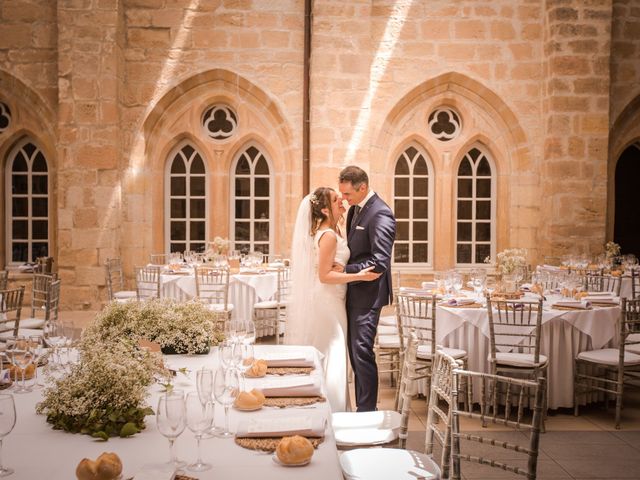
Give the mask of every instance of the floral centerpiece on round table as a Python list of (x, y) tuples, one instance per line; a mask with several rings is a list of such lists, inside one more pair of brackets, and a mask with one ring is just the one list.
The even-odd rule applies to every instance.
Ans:
[(215, 236), (213, 241), (209, 242), (210, 246), (214, 253), (220, 255), (224, 255), (228, 252), (230, 243), (228, 239), (219, 236)]
[(216, 326), (214, 313), (198, 302), (177, 303), (164, 300), (155, 300), (146, 302), (110, 303), (84, 332), (78, 346), (80, 358), (63, 377), (51, 378), (52, 384), (45, 389), (42, 402), (37, 405), (37, 412), (45, 415), (54, 428), (76, 433), (88, 434), (105, 440), (112, 436), (130, 436), (145, 428), (144, 417), (154, 412), (145, 404), (148, 386), (154, 381), (155, 375), (166, 376), (166, 372), (159, 357), (139, 347), (139, 341), (144, 339), (156, 342), (163, 346), (170, 346), (181, 353), (201, 353), (223, 340), (223, 334)]
[[(511, 292), (516, 290), (516, 284), (517, 280), (516, 275), (519, 269), (526, 267), (527, 264), (526, 259), (526, 249), (512, 248), (514, 249), (506, 249), (496, 255), (495, 267), (502, 275), (502, 280), (504, 291)], [(491, 258), (487, 257), (484, 263), (491, 263)]]

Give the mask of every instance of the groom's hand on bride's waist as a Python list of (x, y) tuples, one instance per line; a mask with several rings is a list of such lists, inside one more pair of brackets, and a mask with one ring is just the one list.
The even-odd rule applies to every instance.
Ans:
[(332, 271), (337, 271), (335, 272), (343, 273), (345, 269), (344, 265), (343, 265), (339, 263), (334, 263), (332, 266)]

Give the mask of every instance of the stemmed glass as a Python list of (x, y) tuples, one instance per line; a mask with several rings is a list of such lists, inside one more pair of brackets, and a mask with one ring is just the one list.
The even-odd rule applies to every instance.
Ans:
[(168, 439), (170, 448), (170, 459), (169, 464), (173, 465), (176, 469), (184, 465), (185, 462), (179, 461), (175, 455), (174, 446), (175, 440), (184, 430), (186, 425), (185, 404), (183, 392), (179, 390), (173, 390), (160, 396), (156, 413), (156, 421), (159, 432)]
[(34, 383), (33, 388), (40, 388), (44, 386), (39, 380), (38, 373), (38, 362), (41, 360), (45, 353), (45, 349), (44, 340), (42, 336), (38, 335), (33, 335), (29, 337), (29, 345), (34, 357), (33, 361), (35, 368), (34, 375), (35, 373), (35, 379)]
[(486, 280), (486, 271), (479, 269), (475, 269), (471, 271), (471, 282), (477, 299), (480, 300), (482, 291), (484, 289), (484, 285)]
[(197, 459), (195, 463), (189, 465), (187, 468), (192, 471), (203, 471), (211, 469), (211, 464), (204, 463), (201, 457), (201, 452), (200, 443), (204, 433), (208, 431), (212, 425), (214, 412), (212, 403), (210, 399), (203, 404), (200, 397), (199, 392), (189, 392), (186, 397), (186, 422), (188, 427), (195, 435), (197, 443)]
[(237, 368), (241, 362), (242, 358), (242, 353), (241, 349), (236, 348), (238, 344), (230, 341), (224, 341), (219, 350), (220, 354), (220, 359), (221, 363), (224, 368)]
[(239, 392), (240, 386), (240, 377), (237, 368), (227, 368), (221, 367), (215, 372), (214, 387), (214, 394), (217, 401), (223, 405), (225, 413), (225, 422), (224, 431), (217, 435), (221, 438), (231, 438), (233, 435), (229, 430), (229, 408), (236, 398)]
[(497, 282), (495, 277), (487, 277), (485, 280), (484, 290), (491, 296), (496, 289), (497, 287)]
[(240, 356), (241, 360), (238, 366), (239, 369), (242, 374), (242, 379), (244, 383), (244, 376), (249, 368), (251, 368), (255, 358), (254, 355), (254, 348), (253, 344), (249, 343), (244, 343), (242, 344), (238, 344), (234, 347), (240, 352)]
[(453, 271), (451, 277), (451, 284), (454, 290), (456, 296), (458, 296), (463, 285), (463, 280), (462, 276), (459, 272)]
[(61, 366), (60, 350), (59, 350), (64, 341), (63, 333), (61, 325), (57, 322), (50, 322), (45, 326), (44, 333), (44, 339), (47, 344), (52, 348), (52, 353), (51, 358), (53, 362), (57, 365), (56, 368)]
[(13, 395), (9, 394), (0, 394), (0, 477), (11, 475), (14, 471), (13, 469), (3, 466), (1, 458), (2, 444), (4, 437), (12, 431), (16, 422), (16, 413)]
[(444, 280), (445, 294), (445, 295), (449, 295), (452, 288), (453, 282), (453, 271), (450, 271), (445, 274)]
[[(215, 404), (213, 401), (214, 370), (203, 368), (196, 372), (196, 383), (197, 391), (202, 406), (211, 401), (212, 406), (211, 407), (215, 418)], [(205, 434), (205, 438), (210, 438), (218, 433), (222, 432), (222, 429), (214, 425), (215, 420), (213, 420), (211, 425)]]
[(16, 337), (7, 340), (7, 353), (12, 364), (18, 369), (21, 376), (21, 385), (18, 384), (18, 378), (16, 373), (16, 382), (17, 386), (13, 393), (27, 393), (31, 391), (31, 388), (26, 387), (25, 377), (26, 369), (33, 360), (33, 354), (28, 347), (26, 338), (22, 337)]

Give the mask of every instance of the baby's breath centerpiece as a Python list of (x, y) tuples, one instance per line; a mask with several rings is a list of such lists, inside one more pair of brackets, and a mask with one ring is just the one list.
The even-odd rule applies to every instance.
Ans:
[[(512, 248), (514, 249), (506, 249), (497, 254), (495, 264), (498, 271), (504, 275), (507, 275), (515, 273), (517, 268), (526, 266), (526, 249)], [(492, 259), (488, 256), (484, 263), (491, 263)]]
[(45, 390), (42, 401), (37, 407), (37, 412), (45, 415), (54, 428), (76, 433), (88, 434), (105, 440), (112, 436), (130, 436), (145, 428), (144, 417), (154, 412), (145, 404), (148, 386), (153, 382), (155, 375), (166, 376), (166, 372), (158, 357), (139, 347), (139, 341), (143, 339), (154, 341), (164, 347), (171, 347), (178, 353), (202, 353), (223, 340), (223, 334), (215, 325), (215, 313), (210, 311), (202, 304), (196, 301), (181, 303), (165, 300), (154, 300), (146, 302), (111, 303), (98, 315), (93, 323), (85, 330), (78, 346), (80, 359), (62, 378), (51, 379), (53, 383)]
[(621, 251), (621, 249), (620, 245), (612, 241), (609, 241), (604, 245), (605, 253), (606, 258), (611, 260), (612, 259), (620, 255)]
[(154, 374), (161, 368), (150, 353), (138, 349), (130, 342), (121, 341), (107, 346), (107, 348), (93, 348), (88, 345), (81, 345), (81, 354), (80, 361), (72, 366), (69, 373), (61, 378), (55, 379), (51, 385), (45, 389), (42, 402), (37, 405), (37, 413), (44, 414), (55, 429), (61, 429), (69, 432), (88, 434), (105, 440), (112, 436), (126, 437), (134, 434), (145, 428), (144, 417), (154, 412), (144, 404), (148, 386), (153, 382)]
[(214, 252), (219, 255), (223, 255), (228, 252), (230, 243), (228, 239), (220, 237), (221, 236), (216, 236), (210, 244), (210, 245)]

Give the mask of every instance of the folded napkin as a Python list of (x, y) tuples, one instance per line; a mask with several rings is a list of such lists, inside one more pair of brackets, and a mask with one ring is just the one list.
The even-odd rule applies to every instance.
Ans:
[(141, 470), (137, 472), (133, 478), (135, 480), (171, 480), (175, 478), (175, 467), (172, 465), (152, 464), (144, 465)]
[(565, 308), (569, 308), (579, 310), (587, 310), (592, 308), (591, 302), (586, 300), (579, 301), (560, 301), (553, 304), (552, 308), (558, 307)]
[(261, 390), (266, 397), (294, 397), (317, 396), (321, 395), (321, 387), (319, 379), (308, 376), (298, 376), (294, 377), (271, 377), (256, 379), (255, 383), (252, 384), (254, 388)]
[(436, 288), (436, 283), (432, 281), (428, 281), (430, 282), (422, 282), (421, 284), (421, 288), (425, 290), (432, 290)]
[(588, 292), (586, 296), (587, 297), (589, 298), (596, 297), (616, 298), (615, 292), (607, 291), (603, 292)]
[(529, 283), (524, 283), (520, 285), (520, 289), (525, 292), (529, 292), (532, 290), (533, 286), (533, 284)]
[(403, 287), (399, 287), (399, 292), (402, 294), (408, 295), (425, 296), (431, 296), (433, 293), (432, 289), (428, 288)]
[(323, 413), (317, 412), (310, 412), (302, 414), (293, 414), (289, 412), (277, 412), (278, 414), (265, 416), (242, 418), (238, 424), (236, 437), (266, 437), (298, 435), (309, 437), (324, 437), (326, 419)]
[(452, 298), (448, 300), (443, 304), (446, 306), (461, 306), (473, 304), (475, 303), (475, 299), (471, 298), (463, 297), (459, 297), (457, 298)]
[(261, 356), (267, 363), (267, 367), (313, 367), (315, 358), (313, 352), (297, 352), (294, 351), (290, 352), (279, 352), (267, 353)]

